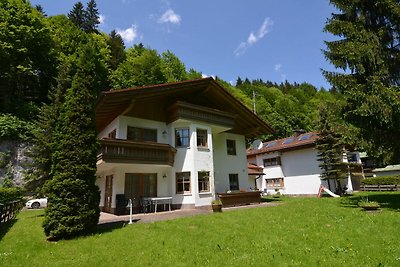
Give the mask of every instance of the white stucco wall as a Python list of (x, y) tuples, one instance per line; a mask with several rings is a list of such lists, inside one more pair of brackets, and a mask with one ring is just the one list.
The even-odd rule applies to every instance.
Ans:
[[(246, 145), (244, 136), (234, 134), (226, 133), (213, 134), (214, 154), (215, 184), (215, 191), (218, 193), (223, 193), (229, 190), (229, 174), (238, 174), (239, 180), (239, 188), (247, 190), (251, 187), (251, 188), (255, 188), (253, 184), (249, 182), (247, 170)], [(236, 142), (236, 155), (227, 155), (226, 139), (235, 140)]]

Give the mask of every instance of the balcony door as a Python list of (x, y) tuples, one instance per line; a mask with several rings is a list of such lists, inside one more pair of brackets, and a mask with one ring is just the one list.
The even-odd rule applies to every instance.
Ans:
[(106, 176), (105, 194), (104, 203), (104, 211), (109, 213), (111, 212), (112, 196), (113, 177), (113, 176), (114, 175), (108, 175), (110, 176)]
[(125, 173), (125, 187), (124, 191), (125, 193), (125, 197), (132, 200), (133, 211), (138, 212), (141, 210), (141, 202), (143, 197), (157, 197), (157, 174), (141, 173)]

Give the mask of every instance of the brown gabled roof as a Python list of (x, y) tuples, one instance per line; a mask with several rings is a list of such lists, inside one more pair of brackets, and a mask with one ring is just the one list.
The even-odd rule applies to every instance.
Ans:
[(252, 163), (248, 163), (247, 167), (248, 169), (248, 175), (264, 175), (263, 171), (263, 167), (260, 167)]
[(240, 134), (247, 136), (255, 136), (273, 132), (273, 129), (256, 115), (218, 83), (211, 78), (200, 79), (132, 88), (103, 92), (96, 105), (96, 121), (97, 131), (101, 131), (105, 127), (114, 119), (121, 114), (129, 115), (152, 120), (167, 122), (167, 110), (175, 103), (179, 101), (207, 108), (225, 112), (235, 115), (234, 126), (230, 132)]
[(298, 135), (280, 139), (264, 142), (262, 143), (262, 147), (258, 149), (251, 148), (247, 152), (247, 156), (253, 156), (258, 154), (275, 152), (278, 151), (284, 151), (300, 149), (308, 147), (312, 147), (315, 146), (315, 142), (318, 138), (317, 132), (309, 132)]

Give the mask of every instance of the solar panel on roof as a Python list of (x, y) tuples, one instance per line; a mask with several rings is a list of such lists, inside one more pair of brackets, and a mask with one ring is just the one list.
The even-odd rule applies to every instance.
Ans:
[(309, 140), (312, 136), (312, 134), (305, 134), (301, 136), (297, 139), (300, 141), (302, 141)]
[(269, 142), (264, 145), (265, 148), (269, 148), (274, 146), (278, 143), (275, 141), (271, 142)]
[(292, 137), (293, 138), (289, 138), (283, 141), (283, 144), (290, 144), (291, 143), (296, 139)]

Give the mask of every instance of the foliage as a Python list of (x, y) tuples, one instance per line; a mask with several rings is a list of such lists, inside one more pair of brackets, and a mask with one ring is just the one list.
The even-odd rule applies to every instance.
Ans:
[(400, 185), (400, 177), (399, 175), (395, 175), (393, 176), (384, 176), (367, 178), (362, 180), (361, 183), (365, 185)]
[(23, 194), (24, 194), (24, 190), (20, 188), (17, 187), (9, 188), (0, 187), (0, 203), (6, 203), (8, 202), (22, 200)]
[(344, 119), (359, 128), (360, 136), (367, 142), (369, 150), (368, 154), (372, 156), (378, 156), (387, 162), (400, 162), (400, 145), (398, 138), (400, 131), (400, 68), (400, 30), (398, 26), (400, 22), (400, 6), (397, 0), (360, 1), (356, 0), (330, 0), (331, 4), (335, 6), (339, 12), (334, 14), (327, 22), (324, 30), (341, 38), (340, 39), (326, 42), (327, 48), (324, 52), (327, 59), (337, 68), (344, 72), (334, 72), (324, 71), (325, 76), (335, 90), (343, 94), (346, 99), (346, 104), (343, 110)]
[(361, 207), (364, 208), (379, 208), (380, 206), (380, 204), (378, 202), (374, 201), (370, 201), (366, 200), (368, 201), (361, 201), (357, 204)]
[[(14, 225), (0, 241), (0, 266), (47, 266), (56, 264), (60, 266), (80, 265), (93, 266), (123, 266), (128, 264), (138, 266), (331, 266), (398, 266), (400, 231), (396, 231), (400, 216), (399, 211), (382, 204), (382, 211), (378, 213), (362, 213), (357, 205), (358, 201), (352, 205), (341, 204), (350, 198), (298, 198), (286, 198), (278, 204), (267, 204), (257, 208), (236, 209), (228, 212), (208, 214), (151, 223), (137, 223), (133, 225), (115, 224), (99, 227), (96, 233), (87, 237), (53, 243), (43, 242), (44, 236), (40, 225), (43, 218), (43, 211), (24, 211), (19, 214)], [(384, 202), (397, 204), (400, 194), (376, 194), (376, 196), (387, 196)], [(268, 225), (269, 231), (259, 231), (262, 225)]]
[(319, 166), (322, 171), (320, 175), (322, 180), (333, 180), (335, 181), (338, 194), (342, 194), (342, 187), (339, 181), (347, 177), (347, 168), (342, 168), (346, 166), (346, 163), (343, 163), (344, 145), (342, 142), (340, 133), (335, 129), (334, 118), (331, 109), (327, 106), (323, 106), (320, 110), (320, 120), (318, 130), (318, 134), (319, 138), (316, 142), (317, 155), (317, 159), (320, 163)]
[(83, 4), (80, 1), (75, 4), (74, 5), (72, 10), (68, 13), (68, 17), (70, 21), (71, 21), (80, 29), (84, 31), (89, 33), (92, 32), (97, 32), (97, 27), (100, 22), (99, 18), (99, 14), (95, 0), (91, 0), (87, 3), (87, 7), (85, 11)]
[(29, 122), (22, 120), (17, 117), (10, 114), (0, 114), (0, 139), (7, 140), (22, 140), (26, 141), (27, 140), (29, 141), (32, 134), (33, 128), (33, 124)]
[(111, 51), (109, 63), (111, 69), (113, 70), (117, 69), (117, 68), (121, 62), (122, 62), (126, 59), (125, 46), (122, 38), (120, 34), (119, 34), (114, 30), (112, 30), (109, 36), (109, 38), (107, 42), (110, 48), (110, 53)]
[(48, 29), (45, 23), (43, 15), (31, 6), (29, 2), (21, 0), (6, 0), (0, 2), (0, 93), (0, 112), (7, 113), (12, 113), (21, 117), (25, 117), (32, 114), (26, 114), (25, 105), (30, 102), (39, 103), (45, 99), (48, 89), (52, 82), (51, 78), (54, 73), (54, 57), (52, 53), (52, 47), (53, 43)]
[(46, 235), (52, 240), (67, 238), (86, 233), (95, 227), (98, 221), (100, 211), (98, 206), (100, 198), (98, 189), (95, 184), (96, 162), (98, 147), (95, 128), (94, 108), (97, 90), (95, 81), (97, 66), (100, 62), (96, 54), (95, 44), (87, 44), (80, 49), (77, 64), (77, 71), (73, 78), (72, 85), (67, 91), (65, 98), (65, 102), (62, 106), (53, 137), (54, 138), (52, 156), (52, 177), (46, 184), (46, 191), (48, 198), (48, 207), (46, 211), (46, 217), (43, 225)]
[(222, 203), (220, 199), (214, 199), (216, 200), (212, 200), (211, 204), (214, 205), (222, 205)]

